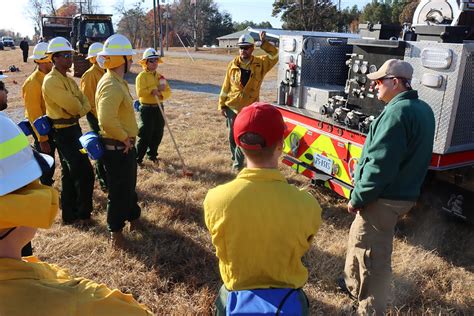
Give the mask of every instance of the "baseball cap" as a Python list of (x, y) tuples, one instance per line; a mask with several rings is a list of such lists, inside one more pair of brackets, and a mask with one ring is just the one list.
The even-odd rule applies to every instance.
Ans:
[(375, 80), (390, 76), (393, 77), (404, 78), (408, 80), (412, 80), (413, 70), (411, 65), (407, 62), (397, 59), (389, 59), (382, 65), (378, 71), (368, 74), (367, 77), (371, 80)]
[[(274, 145), (279, 141), (283, 139), (285, 129), (285, 125), (281, 113), (273, 106), (264, 102), (256, 102), (244, 108), (237, 116), (234, 123), (234, 139), (237, 145), (244, 149), (253, 150), (258, 150), (264, 147), (270, 147)], [(253, 145), (245, 144), (240, 141), (240, 137), (247, 133), (253, 133), (258, 135), (264, 139), (265, 143), (263, 147), (259, 144)]]

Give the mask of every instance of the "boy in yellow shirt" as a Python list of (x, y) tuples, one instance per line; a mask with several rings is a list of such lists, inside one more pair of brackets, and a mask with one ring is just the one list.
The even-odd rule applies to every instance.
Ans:
[(139, 139), (137, 145), (137, 162), (140, 166), (146, 153), (151, 162), (158, 162), (158, 148), (161, 142), (163, 136), (165, 121), (159, 108), (160, 105), (163, 109), (163, 101), (169, 98), (171, 94), (171, 90), (167, 81), (157, 70), (158, 64), (162, 62), (160, 57), (153, 48), (147, 48), (143, 54), (143, 58), (139, 62), (143, 69), (136, 78), (136, 92), (141, 105), (139, 109), (141, 121), (139, 129)]
[[(281, 113), (269, 104), (256, 102), (244, 108), (238, 115), (234, 123), (234, 141), (242, 149), (247, 161), (247, 167), (242, 170), (233, 181), (209, 190), (204, 202), (205, 223), (210, 232), (219, 262), (220, 273), (224, 284), (221, 288), (216, 304), (218, 315), (225, 315), (226, 308), (233, 308), (238, 305), (232, 304), (227, 300), (236, 298), (235, 294), (244, 290), (255, 291), (273, 289), (287, 290), (289, 299), (294, 294), (293, 300), (299, 302), (297, 308), (289, 314), (308, 315), (308, 303), (302, 288), (308, 278), (308, 271), (301, 262), (301, 258), (310, 247), (312, 239), (321, 224), (321, 209), (317, 201), (310, 193), (302, 191), (289, 184), (278, 169), (278, 163), (282, 152), (285, 127)], [(232, 314), (240, 311), (230, 310)]]
[(21, 257), (21, 248), (34, 237), (38, 228), (49, 228), (57, 215), (59, 200), (57, 191), (52, 187), (41, 185), (37, 180), (52, 164), (52, 158), (32, 151), (27, 138), (7, 116), (0, 112), (0, 169), (5, 171), (0, 176), (0, 315), (47, 315), (51, 316), (60, 315), (114, 315), (152, 315), (145, 306), (141, 305), (129, 294), (124, 294), (117, 290), (111, 290), (107, 286), (79, 277), (72, 277), (68, 271), (57, 266), (40, 261), (35, 257)]

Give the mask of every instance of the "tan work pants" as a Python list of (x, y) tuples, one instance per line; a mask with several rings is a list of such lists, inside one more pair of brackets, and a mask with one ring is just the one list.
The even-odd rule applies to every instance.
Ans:
[(391, 259), (394, 230), (399, 216), (405, 214), (414, 206), (415, 202), (380, 199), (368, 205), (356, 215), (350, 229), (344, 272), (344, 276), (347, 287), (359, 301), (358, 314), (363, 315), (383, 315), (386, 309), (387, 301), (390, 293), (391, 277)]

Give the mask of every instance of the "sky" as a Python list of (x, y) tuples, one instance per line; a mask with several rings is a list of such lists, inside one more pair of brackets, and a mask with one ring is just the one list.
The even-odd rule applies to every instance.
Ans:
[[(271, 17), (272, 9), (272, 4), (275, 0), (214, 0), (221, 11), (226, 11), (232, 15), (233, 21), (240, 22), (247, 20), (255, 22), (269, 21), (276, 28), (281, 27), (281, 21), (277, 18)], [(27, 10), (28, 0), (14, 0), (14, 4), (4, 5), (3, 15), (0, 19), (0, 29), (6, 29), (18, 32), (24, 36), (31, 36), (34, 34), (33, 23), (27, 15)], [(98, 10), (102, 13), (114, 13), (114, 6), (123, 1), (126, 8), (131, 6), (140, 0), (96, 0), (100, 6)], [(341, 0), (341, 8), (356, 5), (363, 6), (371, 0)], [(144, 8), (148, 9), (152, 8), (152, 0), (142, 0)], [(173, 0), (156, 0), (163, 4), (170, 3)], [(56, 0), (57, 5), (63, 2), (61, 0)], [(7, 0), (2, 0), (2, 2), (7, 2)]]

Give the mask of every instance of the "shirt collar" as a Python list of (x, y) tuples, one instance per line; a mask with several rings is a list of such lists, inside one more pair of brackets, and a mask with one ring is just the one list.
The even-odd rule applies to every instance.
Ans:
[(237, 179), (255, 180), (268, 181), (279, 181), (287, 183), (287, 181), (280, 171), (278, 169), (256, 168), (244, 168), (239, 173), (236, 178)]

